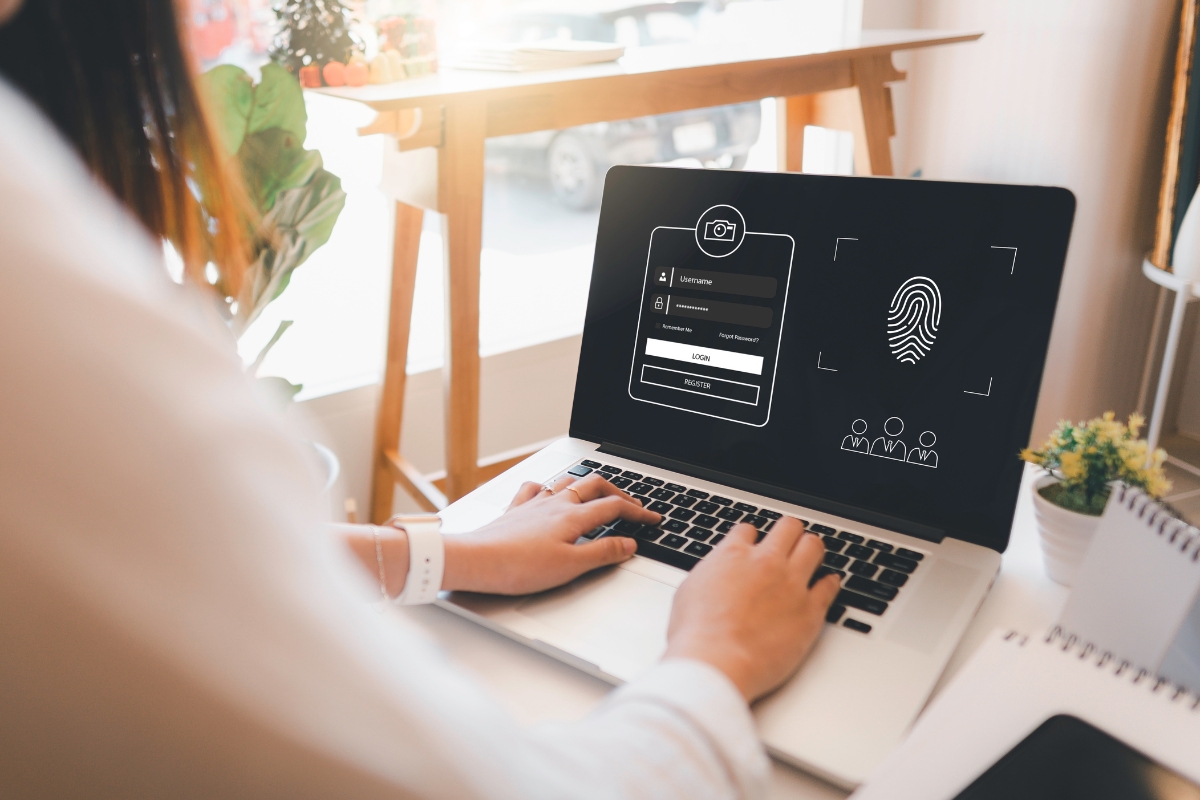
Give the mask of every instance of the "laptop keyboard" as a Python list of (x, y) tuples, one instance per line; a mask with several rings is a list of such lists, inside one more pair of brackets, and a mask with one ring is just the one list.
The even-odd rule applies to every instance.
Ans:
[[(747, 523), (758, 529), (759, 542), (784, 515), (778, 511), (629, 470), (585, 458), (566, 471), (579, 479), (596, 472), (647, 508), (664, 516), (657, 527), (620, 519), (585, 533), (581, 540), (592, 540), (608, 536), (634, 537), (639, 555), (686, 570), (694, 568), (728, 533), (736, 523)], [(848, 629), (868, 634), (872, 625), (846, 615), (849, 608), (869, 615), (882, 616), (923, 559), (923, 553), (824, 524), (800, 519), (807, 531), (821, 535), (826, 549), (824, 561), (814, 575), (813, 582), (829, 574), (838, 575), (842, 587), (826, 618), (831, 625), (840, 623)]]

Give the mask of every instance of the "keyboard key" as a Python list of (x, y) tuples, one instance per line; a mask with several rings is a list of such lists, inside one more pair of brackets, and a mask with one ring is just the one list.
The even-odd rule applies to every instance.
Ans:
[(703, 514), (712, 514), (719, 510), (720, 506), (709, 501), (701, 501), (696, 503), (694, 507), (697, 512)]
[(741, 511), (751, 514), (757, 512), (758, 508), (755, 506), (742, 502), (736, 502), (733, 507)]
[(783, 516), (781, 512), (779, 512), (767, 509), (760, 509), (758, 513), (761, 516), (767, 517), (768, 519), (777, 520)]
[(836, 529), (829, 526), (817, 523), (813, 523), (806, 526), (808, 530), (810, 530), (816, 533), (829, 535), (832, 536), (836, 533)]
[(855, 560), (848, 569), (852, 573), (870, 578), (878, 571), (878, 567), (861, 560)]
[(669, 534), (658, 541), (661, 545), (672, 548), (677, 549), (687, 543), (688, 540), (684, 537), (673, 534)]
[(641, 528), (641, 524), (630, 520), (619, 520), (612, 526), (617, 533), (628, 535), (633, 535)]
[(710, 544), (714, 546), (716, 545), (725, 538), (725, 534), (717, 534), (711, 539)]
[(637, 538), (647, 541), (655, 541), (665, 533), (662, 529), (651, 526), (644, 526), (637, 534)]
[(868, 547), (875, 549), (881, 552), (891, 552), (893, 549), (893, 545), (877, 540), (871, 539), (866, 543)]
[(753, 514), (749, 514), (741, 521), (750, 524), (757, 528), (763, 529), (765, 525), (767, 525), (769, 521), (767, 518)]
[(706, 528), (711, 528), (719, 522), (717, 518), (709, 515), (701, 514), (692, 520), (692, 524)]
[(845, 587), (885, 601), (895, 599), (898, 589), (888, 586), (858, 575), (852, 575), (846, 582)]
[(849, 559), (844, 555), (833, 553), (826, 553), (823, 560), (826, 565), (836, 568), (843, 568), (849, 563)]
[(578, 477), (582, 477), (587, 475), (594, 471), (590, 468), (582, 465), (577, 465), (568, 470), (568, 474)]
[(836, 604), (831, 605), (826, 614), (826, 621), (835, 625), (844, 614), (846, 610), (844, 606), (834, 603)]
[(677, 506), (687, 508), (696, 503), (696, 498), (681, 494), (674, 497), (671, 502)]
[(765, 531), (759, 530), (756, 535), (756, 544), (761, 542), (767, 535)]
[(659, 488), (648, 495), (656, 500), (668, 501), (673, 497), (675, 493), (664, 488)]
[(839, 593), (836, 599), (837, 603), (876, 615), (882, 615), (888, 607), (888, 603), (881, 600), (843, 589)]
[(582, 465), (591, 469), (597, 469), (601, 468), (601, 464), (602, 463), (586, 459), (581, 462)]
[(662, 487), (672, 492), (682, 492), (686, 491), (686, 487), (682, 485), (674, 483), (667, 483)]
[(716, 503), (723, 506), (729, 506), (734, 502), (730, 499), (722, 496), (713, 496), (709, 498), (710, 502)]
[(890, 570), (886, 569), (878, 577), (878, 581), (897, 587), (902, 587), (908, 581), (908, 575)]
[(687, 553), (702, 557), (708, 554), (712, 550), (711, 546), (702, 542), (696, 541), (688, 545), (683, 551)]
[(716, 529), (719, 533), (726, 534), (732, 529), (734, 523), (729, 521), (724, 521), (719, 524)]
[(742, 512), (730, 507), (727, 507), (718, 512), (717, 516), (722, 519), (735, 522), (743, 516)]
[(817, 582), (826, 576), (831, 574), (839, 576), (839, 580), (845, 577), (846, 573), (840, 570), (824, 565), (820, 565), (815, 571), (812, 579), (810, 580), (809, 589)]
[(610, 465), (605, 465), (599, 468), (601, 471), (619, 474), (622, 470), (622, 468), (616, 466)]
[(870, 548), (856, 544), (850, 544), (845, 551), (846, 554), (854, 558), (870, 560), (875, 555), (875, 551)]
[(642, 479), (643, 475), (634, 471), (627, 470), (622, 472), (622, 476), (629, 478), (636, 481), (640, 481)]
[(699, 562), (699, 558), (658, 544), (639, 539), (637, 551), (639, 555), (686, 570), (689, 570)]
[(610, 479), (611, 483), (621, 489), (625, 488), (633, 483), (632, 479), (617, 476)]
[(670, 512), (669, 516), (674, 519), (683, 520), (689, 520), (695, 516), (695, 511), (685, 508), (675, 508)]
[(692, 527), (686, 534), (687, 537), (700, 541), (705, 541), (712, 535), (712, 531), (701, 527)]
[(826, 535), (823, 540), (827, 551), (836, 553), (841, 551), (846, 545), (846, 542)]
[(652, 490), (653, 487), (643, 482), (636, 482), (627, 489), (627, 492), (631, 494), (644, 494)]
[(691, 527), (687, 522), (677, 519), (668, 519), (663, 521), (661, 527), (668, 531), (675, 533), (683, 533)]
[(842, 623), (845, 628), (863, 633), (869, 633), (873, 627), (866, 623), (861, 622), (852, 618), (848, 618)]
[(855, 544), (860, 544), (864, 541), (864, 537), (847, 531), (842, 531), (836, 535), (842, 539)]
[(905, 573), (912, 573), (918, 566), (917, 562), (893, 554), (883, 553), (879, 553), (875, 558), (874, 562), (878, 565), (885, 568)]
[(653, 502), (647, 507), (650, 511), (661, 514), (669, 513), (673, 507), (668, 503), (658, 500)]
[(904, 548), (900, 548), (895, 551), (895, 555), (900, 557), (909, 559), (915, 561), (919, 561), (923, 559), (925, 554)]
[(660, 487), (664, 485), (664, 481), (662, 479), (651, 477), (644, 477), (642, 481), (646, 483), (656, 487)]
[(640, 495), (633, 495), (632, 498), (644, 507), (648, 506), (652, 501), (647, 497)]

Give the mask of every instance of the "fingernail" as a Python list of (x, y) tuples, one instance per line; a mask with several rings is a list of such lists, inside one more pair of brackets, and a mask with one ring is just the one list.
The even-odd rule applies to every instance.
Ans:
[(637, 545), (635, 540), (626, 537), (623, 541), (623, 545), (625, 554), (630, 555), (635, 554)]

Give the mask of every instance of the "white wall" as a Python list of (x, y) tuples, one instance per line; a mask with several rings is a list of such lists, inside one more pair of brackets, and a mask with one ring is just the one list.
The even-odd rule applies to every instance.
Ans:
[(908, 81), (903, 136), (896, 154), (898, 175), (921, 167), (925, 178), (1065, 185), (1077, 195), (1077, 212), (1033, 438), (1042, 438), (1060, 417), (1083, 418), (1111, 408), (1124, 415), (1134, 408), (1156, 295), (1139, 271), (1140, 260), (1151, 245), (1174, 49), (1175, 0), (925, 0), (893, 3), (868, 0), (863, 23), (874, 28), (894, 20), (921, 27), (983, 30), (986, 36), (979, 42), (921, 51), (913, 57)]

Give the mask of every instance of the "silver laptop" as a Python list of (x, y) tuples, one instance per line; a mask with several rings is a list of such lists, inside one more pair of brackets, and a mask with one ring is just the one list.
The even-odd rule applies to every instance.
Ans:
[(1028, 442), (1074, 211), (1074, 196), (1060, 188), (616, 166), (607, 174), (569, 434), (443, 511), (446, 532), (472, 530), (501, 514), (522, 482), (599, 474), (664, 516), (661, 526), (645, 527), (623, 522), (593, 530), (587, 537), (622, 535), (638, 540), (638, 556), (618, 567), (597, 571), (557, 590), (521, 599), (445, 594), (439, 604), (613, 684), (634, 679), (661, 657), (674, 590), (736, 523), (748, 522), (765, 535), (784, 514), (799, 518), (826, 541), (824, 570), (838, 573), (843, 586), (813, 653), (787, 685), (754, 706), (762, 738), (772, 755), (846, 788), (858, 785), (901, 738), (923, 705), (996, 576), (1012, 523), (1023, 468), (1016, 454)]

